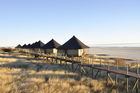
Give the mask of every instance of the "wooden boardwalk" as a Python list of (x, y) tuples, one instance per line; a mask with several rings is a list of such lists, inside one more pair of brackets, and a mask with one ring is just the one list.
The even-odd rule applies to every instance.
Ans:
[(76, 61), (70, 60), (68, 60), (63, 58), (55, 57), (47, 56), (45, 57), (49, 58), (62, 61), (67, 62), (73, 64), (81, 64), (79, 65), (84, 66), (96, 69), (107, 71), (113, 73), (124, 75), (129, 76), (127, 77), (132, 77), (140, 79), (140, 74), (139, 74), (132, 72), (122, 70), (109, 68), (110, 67), (103, 67), (101, 66), (99, 67), (93, 64), (88, 64)]
[[(140, 84), (139, 83), (140, 79), (139, 68), (137, 72), (130, 72), (127, 67), (127, 70), (118, 69), (118, 68), (117, 66), (112, 68), (113, 67), (105, 66), (104, 68), (104, 65), (89, 64), (88, 62), (86, 63), (81, 62), (68, 59), (58, 57), (52, 56), (43, 56), (47, 58), (45, 59), (50, 59), (54, 62), (58, 63), (59, 60), (60, 64), (64, 64), (65, 63), (71, 64), (72, 67), (70, 68), (74, 71), (76, 71), (77, 67), (75, 68), (74, 69), (74, 64), (78, 64), (77, 65), (81, 67), (79, 68), (86, 67), (91, 68), (93, 71), (93, 69), (97, 69), (98, 71), (98, 72), (97, 72), (95, 77), (97, 77), (99, 70), (100, 71), (106, 71), (107, 73), (107, 83), (109, 79), (110, 80), (113, 80), (110, 75), (110, 73), (114, 73), (116, 75), (115, 80), (116, 85), (118, 80), (118, 79), (117, 75), (121, 75), (125, 76), (126, 80), (125, 78), (125, 87), (126, 93), (136, 93), (140, 93), (139, 90), (139, 86)], [(130, 76), (131, 78), (135, 78), (137, 80), (133, 82), (135, 83), (134, 84), (131, 92), (130, 92), (129, 85), (129, 80)], [(63, 63), (62, 62), (63, 60)]]
[[(96, 78), (98, 74), (98, 73), (102, 71), (106, 71), (108, 73), (106, 74), (107, 80), (107, 84), (109, 80), (112, 82), (113, 82), (113, 80), (110, 74), (110, 73), (114, 73), (115, 75), (115, 83), (117, 87), (118, 81), (118, 77), (119, 79), (118, 75), (122, 75), (125, 76), (125, 87), (126, 93), (140, 93), (139, 88), (140, 90), (139, 84), (140, 86), (140, 72), (138, 67), (137, 72), (130, 72), (128, 67), (127, 69), (126, 67), (126, 70), (121, 69), (120, 70), (118, 66), (119, 65), (115, 66), (112, 67), (106, 64), (106, 65), (101, 64), (103, 63), (97, 64), (85, 62), (76, 61), (74, 60), (61, 57), (51, 56), (44, 56), (36, 54), (35, 55), (33, 54), (35, 57), (42, 57), (46, 59), (47, 60), (51, 60), (53, 62), (61, 64), (70, 65), (71, 63), (71, 70), (74, 72), (78, 69), (78, 65), (81, 71), (81, 67), (84, 71), (84, 67), (89, 68), (91, 69), (92, 73), (93, 76), (94, 69), (98, 70), (95, 76)], [(130, 77), (136, 79), (135, 81), (134, 79), (134, 85), (130, 85), (134, 87), (131, 88), (131, 92), (129, 88), (130, 87), (129, 84), (129, 79)], [(77, 65), (76, 67), (73, 65)], [(117, 93), (119, 93), (118, 91)]]

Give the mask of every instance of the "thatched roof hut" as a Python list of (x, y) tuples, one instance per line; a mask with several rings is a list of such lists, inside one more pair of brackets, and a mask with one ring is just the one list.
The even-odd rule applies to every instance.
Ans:
[(39, 42), (36, 42), (31, 45), (30, 44), (30, 48), (36, 49), (39, 48), (41, 49), (45, 44), (41, 41), (37, 41)]
[(15, 47), (16, 48), (22, 48), (22, 46), (20, 44)]
[(46, 44), (43, 46), (43, 49), (45, 49), (45, 52), (51, 54), (57, 54), (57, 48), (61, 45), (53, 39), (51, 40)]
[(51, 40), (46, 44), (43, 46), (44, 49), (48, 49), (57, 48), (61, 45), (53, 39)]
[(27, 48), (27, 45), (25, 44), (20, 48)]
[(30, 45), (29, 43), (26, 48), (31, 49), (32, 47), (31, 43)]
[(59, 53), (62, 54), (69, 56), (81, 56), (85, 54), (86, 54), (86, 49), (89, 48), (88, 46), (83, 43), (77, 38), (74, 36), (72, 38), (62, 45), (63, 46), (58, 47)]

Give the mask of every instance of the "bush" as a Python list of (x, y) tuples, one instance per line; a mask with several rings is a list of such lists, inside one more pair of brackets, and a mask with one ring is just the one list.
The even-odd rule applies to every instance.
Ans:
[(8, 48), (3, 48), (2, 51), (5, 52), (12, 52), (12, 49)]

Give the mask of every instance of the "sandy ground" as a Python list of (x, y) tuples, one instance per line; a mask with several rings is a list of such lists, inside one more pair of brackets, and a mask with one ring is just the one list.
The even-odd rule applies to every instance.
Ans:
[(134, 62), (139, 62), (140, 64), (140, 48), (138, 47), (92, 47), (94, 48), (90, 48), (89, 53), (92, 54), (102, 55), (100, 54), (113, 57), (121, 57), (128, 58), (136, 60), (137, 61), (131, 61)]

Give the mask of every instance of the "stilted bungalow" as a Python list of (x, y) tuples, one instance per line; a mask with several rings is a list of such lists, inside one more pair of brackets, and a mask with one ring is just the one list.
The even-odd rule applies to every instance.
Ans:
[(62, 45), (63, 46), (58, 47), (58, 54), (60, 55), (73, 56), (82, 56), (86, 54), (89, 47), (83, 43), (78, 39), (74, 36), (72, 38)]
[(57, 55), (57, 48), (61, 45), (53, 39), (51, 40), (46, 44), (43, 46), (43, 48), (45, 52), (45, 53), (49, 54), (53, 54)]
[(28, 45), (27, 44), (23, 44), (25, 45), (21, 46), (21, 49), (26, 52), (30, 51), (27, 49)]
[(22, 46), (20, 44), (15, 47), (16, 48), (22, 48)]
[(17, 51), (18, 50), (19, 51), (22, 47), (20, 44), (15, 47)]
[(36, 42), (31, 45), (30, 44), (30, 48), (34, 50), (36, 52), (43, 52), (43, 49), (42, 48), (45, 44), (41, 41), (37, 41), (39, 42)]
[(26, 47), (27, 51), (28, 49), (28, 52), (32, 53), (30, 52), (33, 52), (32, 45), (30, 44), (29, 43)]
[(20, 48), (26, 49), (27, 47), (27, 45), (25, 44)]

